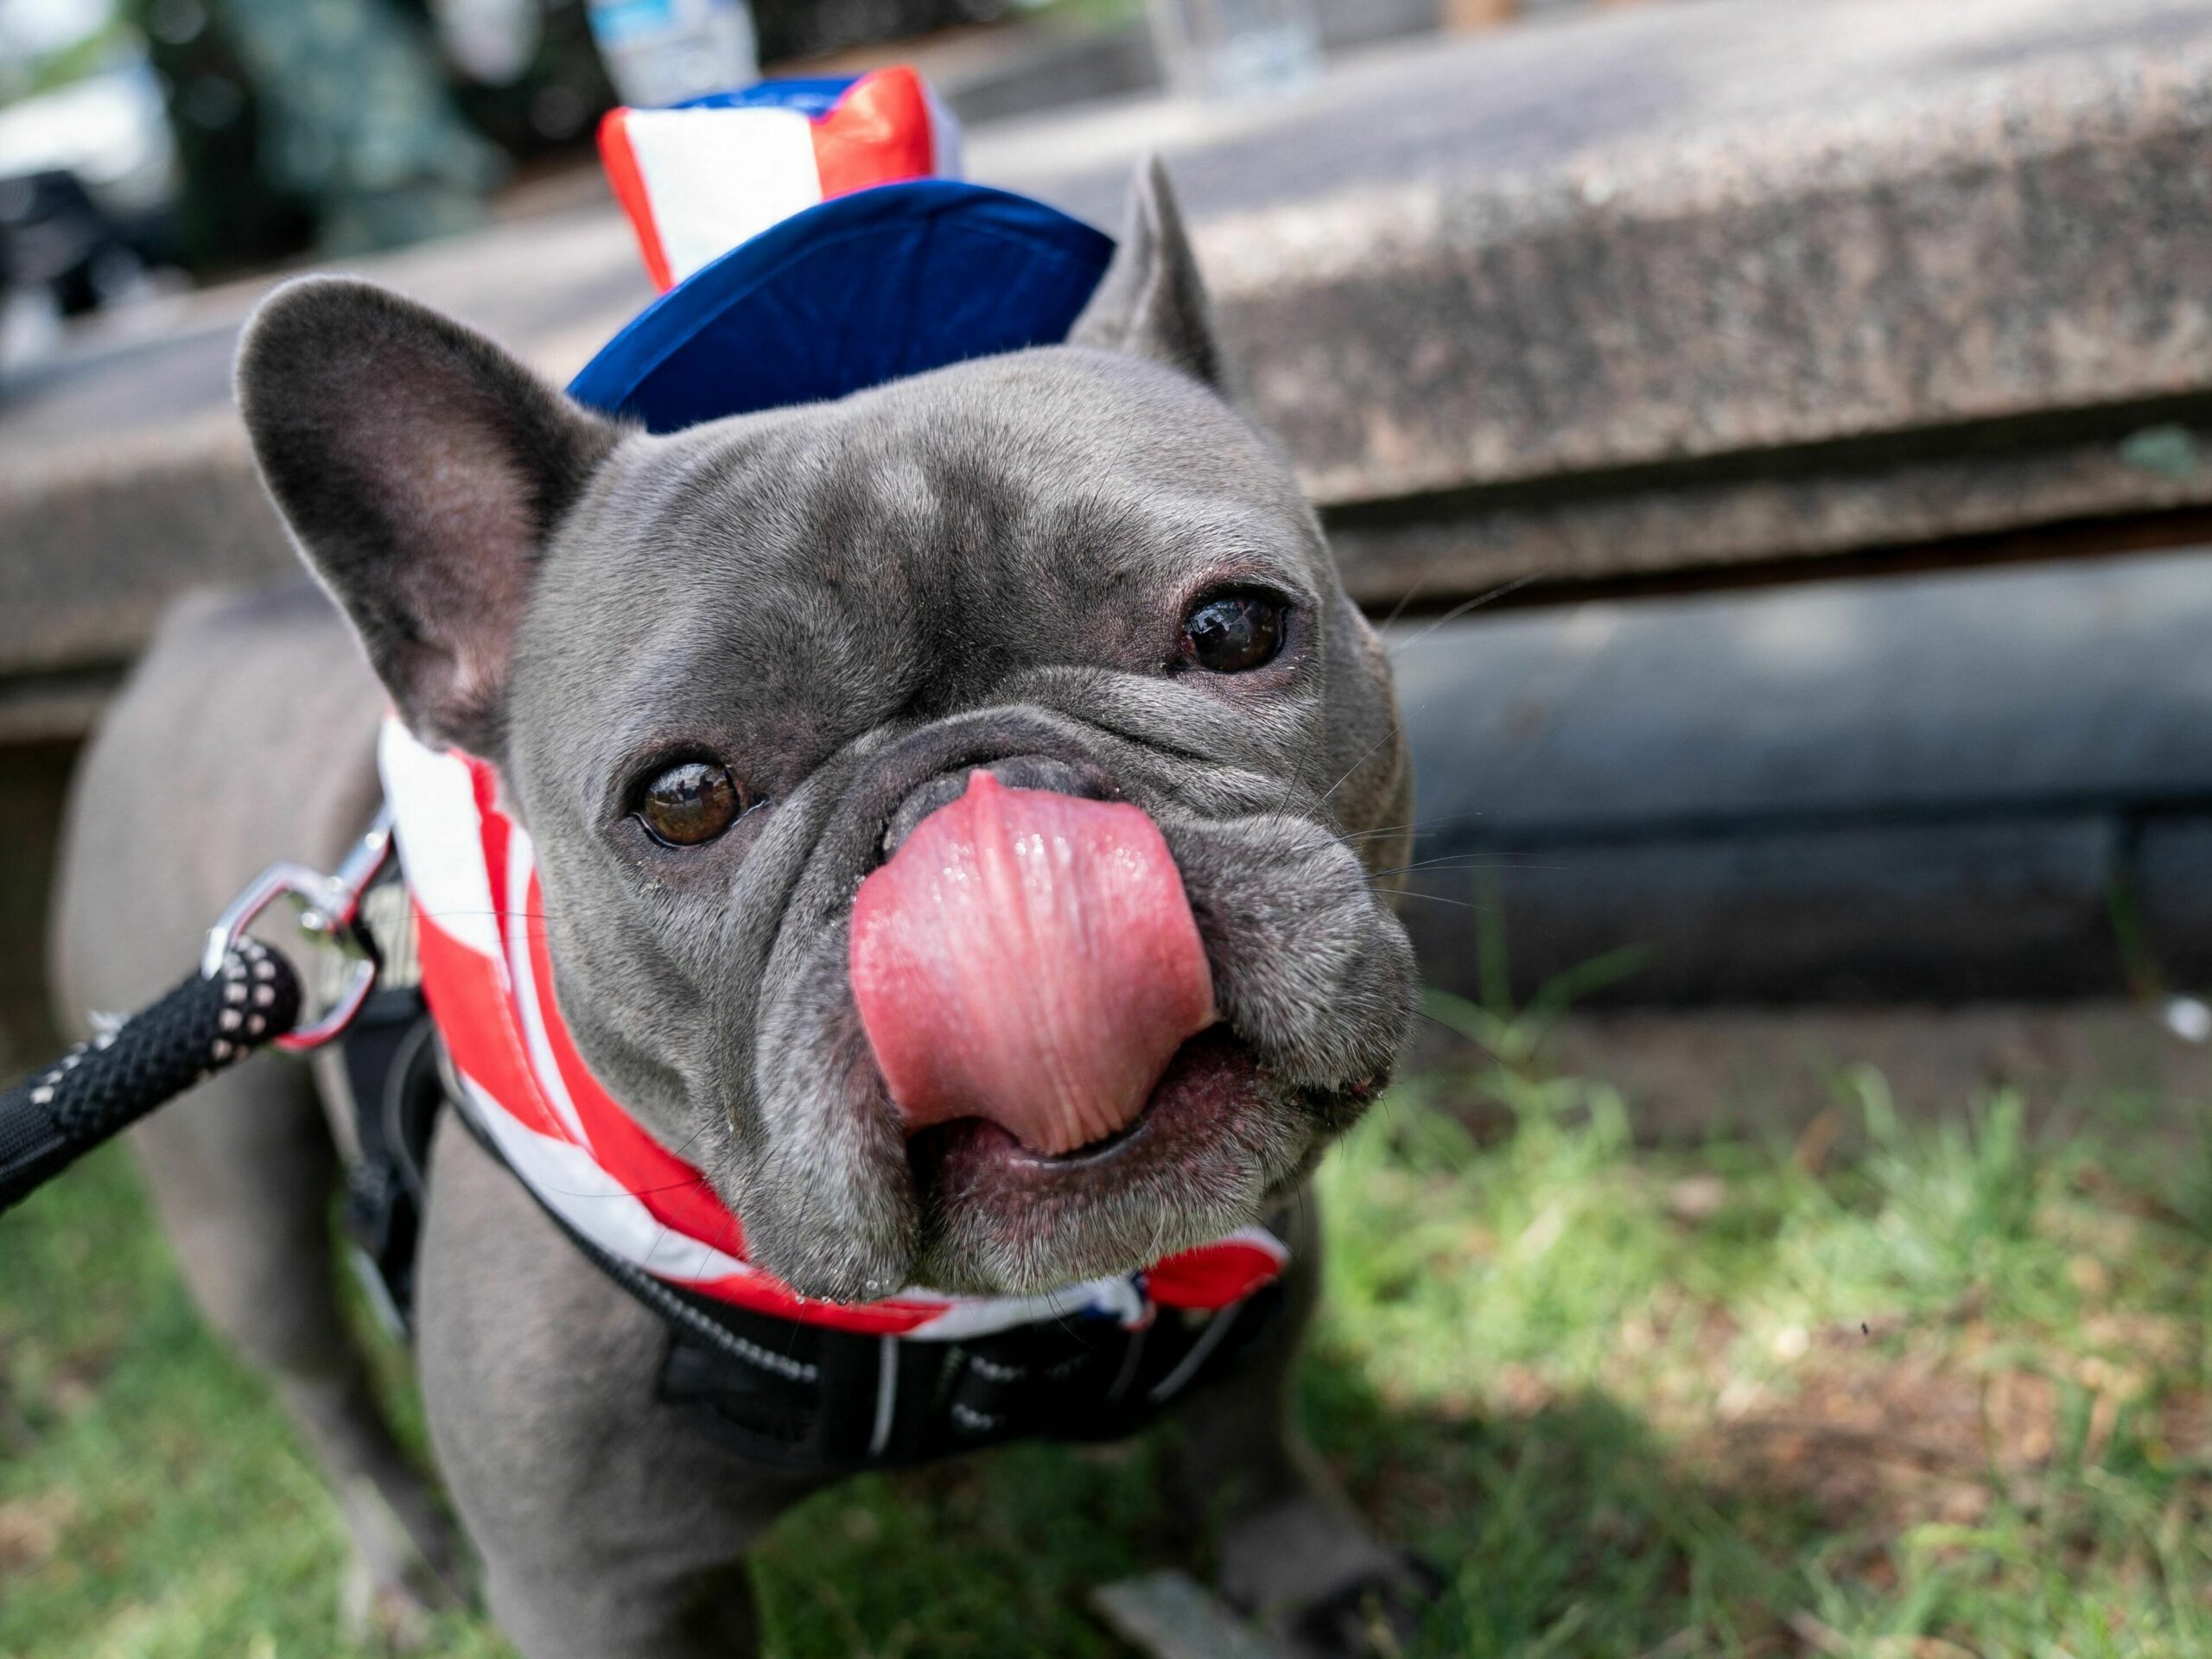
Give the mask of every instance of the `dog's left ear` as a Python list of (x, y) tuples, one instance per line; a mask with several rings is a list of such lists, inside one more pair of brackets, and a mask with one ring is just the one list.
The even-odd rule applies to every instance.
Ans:
[(1068, 344), (1133, 353), (1174, 366), (1219, 391), (1226, 389), (1209, 304), (1169, 180), (1157, 156), (1140, 168), (1134, 181), (1125, 230), (1108, 270), (1068, 336)]
[(621, 434), (615, 424), (556, 392), (489, 340), (421, 305), (364, 282), (315, 276), (282, 287), (258, 310), (245, 332), (236, 371), (238, 401), (263, 477), (310, 566), (346, 612), (404, 721), (424, 741), (500, 759), (509, 659), (546, 541)]

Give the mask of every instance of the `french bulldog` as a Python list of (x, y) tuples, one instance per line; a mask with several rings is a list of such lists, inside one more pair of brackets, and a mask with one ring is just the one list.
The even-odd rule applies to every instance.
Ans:
[[(1287, 1313), (1236, 1379), (1181, 1404), (1179, 1467), (1194, 1509), (1217, 1516), (1220, 1590), (1303, 1654), (1360, 1651), (1354, 1592), (1414, 1598), (1406, 1560), (1369, 1534), (1300, 1444), (1286, 1390), (1320, 1265), (1308, 1173), (1387, 1080), (1414, 1004), (1410, 947), (1370, 876), (1402, 863), (1412, 786), (1384, 651), (1351, 602), (1284, 457), (1235, 408), (1178, 209), (1157, 164), (1141, 174), (1114, 262), (1065, 344), (966, 362), (842, 397), (651, 435), (569, 400), (478, 333), (366, 283), (310, 277), (269, 297), (241, 341), (237, 394), (266, 487), (320, 585), (189, 601), (168, 620), (89, 751), (72, 798), (55, 941), (61, 1006), (118, 1009), (148, 1000), (238, 887), (276, 857), (334, 861), (372, 816), (376, 731), (389, 708), (422, 740), (486, 760), (537, 849), (557, 1001), (588, 1065), (656, 1139), (701, 1166), (742, 1220), (753, 1261), (808, 1296), (867, 1300), (906, 1285), (1022, 1294), (1127, 1270), (1275, 1213), (1294, 1217)], [(436, 1458), (498, 1622), (528, 1659), (721, 1659), (753, 1650), (747, 1544), (810, 1486), (709, 1443), (654, 1395), (665, 1328), (582, 1255), (448, 1112), (436, 1138), (417, 1287), (419, 1376)], [(200, 1306), (273, 1385), (327, 1469), (358, 1546), (360, 1603), (399, 1629), (453, 1581), (457, 1546), (379, 1414), (334, 1301), (328, 1203), (349, 1128), (301, 1067), (266, 1059), (213, 1080), (136, 1131), (137, 1152)], [(906, 881), (875, 880), (867, 950), (855, 948), (855, 899), (916, 836), (973, 836), (982, 806), (1038, 813), (1113, 804), (1155, 825), (1174, 875), (1110, 906), (1077, 877), (1027, 946)]]

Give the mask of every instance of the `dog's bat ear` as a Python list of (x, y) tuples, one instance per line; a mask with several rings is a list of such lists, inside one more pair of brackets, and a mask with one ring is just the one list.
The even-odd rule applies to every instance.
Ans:
[(1158, 156), (1141, 166), (1133, 184), (1124, 232), (1107, 270), (1070, 333), (1069, 344), (1129, 352), (1172, 365), (1218, 390), (1225, 388), (1223, 365), (1211, 325), (1211, 309), (1168, 177)]
[(372, 664), (410, 728), (425, 740), (497, 759), (509, 655), (545, 539), (616, 441), (621, 429), (557, 393), (493, 342), (437, 313), (367, 283), (325, 276), (288, 283), (264, 303), (245, 330), (236, 368), (237, 394), (263, 478), (310, 566), (350, 617)]

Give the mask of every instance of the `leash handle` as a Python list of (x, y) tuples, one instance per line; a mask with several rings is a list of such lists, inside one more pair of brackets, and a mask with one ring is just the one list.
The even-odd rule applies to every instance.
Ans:
[(6, 1211), (87, 1152), (184, 1090), (295, 1029), (303, 1000), (296, 974), (286, 959), (253, 938), (242, 937), (230, 943), (211, 972), (195, 972), (156, 1002), (0, 1094), (0, 1211)]

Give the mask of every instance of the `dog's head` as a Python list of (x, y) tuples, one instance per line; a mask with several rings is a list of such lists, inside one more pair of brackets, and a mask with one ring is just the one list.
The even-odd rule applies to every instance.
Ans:
[(1409, 947), (1368, 876), (1400, 862), (1411, 790), (1384, 654), (1341, 588), (1316, 521), (1281, 455), (1225, 403), (1204, 298), (1172, 201), (1155, 168), (1139, 181), (1128, 236), (1067, 345), (969, 362), (839, 399), (649, 436), (575, 405), (476, 334), (378, 288), (339, 279), (294, 283), (265, 303), (240, 350), (238, 395), (268, 486), (414, 732), (488, 759), (537, 849), (559, 1006), (592, 1068), (662, 1140), (702, 1165), (743, 1219), (753, 1259), (807, 1294), (860, 1300), (918, 1282), (959, 1291), (1029, 1291), (1132, 1268), (1255, 1219), (1382, 1086), (1410, 1014)]

